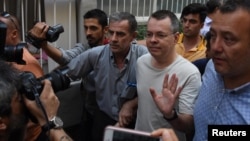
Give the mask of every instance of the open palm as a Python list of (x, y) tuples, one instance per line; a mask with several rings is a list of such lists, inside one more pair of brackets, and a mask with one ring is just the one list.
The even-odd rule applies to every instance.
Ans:
[(177, 74), (173, 74), (169, 81), (169, 74), (166, 74), (165, 79), (164, 77), (162, 92), (161, 94), (157, 93), (156, 92), (154, 88), (151, 88), (149, 89), (152, 96), (157, 106), (161, 112), (165, 115), (171, 115), (172, 111), (173, 111), (174, 105), (182, 89), (182, 87), (177, 88), (178, 83), (178, 79), (176, 75)]

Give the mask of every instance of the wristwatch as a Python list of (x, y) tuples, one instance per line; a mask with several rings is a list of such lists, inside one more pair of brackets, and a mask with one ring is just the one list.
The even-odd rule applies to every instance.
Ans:
[(176, 109), (173, 109), (174, 113), (173, 117), (169, 118), (166, 118), (164, 115), (164, 119), (168, 120), (166, 121), (170, 121), (174, 120), (178, 118), (178, 115)]
[(42, 130), (46, 132), (51, 129), (59, 129), (63, 127), (63, 122), (61, 118), (56, 116), (55, 116), (49, 121), (50, 122), (42, 126)]

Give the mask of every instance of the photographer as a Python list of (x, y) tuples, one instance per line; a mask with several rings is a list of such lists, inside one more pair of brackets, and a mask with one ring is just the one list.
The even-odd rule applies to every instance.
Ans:
[[(56, 116), (59, 105), (58, 99), (54, 93), (53, 89), (52, 89), (50, 81), (46, 80), (45, 79), (43, 83), (44, 87), (42, 92), (40, 96), (40, 100), (47, 115), (46, 119), (45, 117), (41, 109), (42, 109), (34, 100), (30, 100), (26, 98), (25, 94), (19, 93), (20, 83), (19, 71), (9, 64), (5, 63), (7, 62), (0, 61), (0, 120), (0, 141), (24, 141), (25, 133), (29, 117), (28, 111), (37, 119), (39, 126), (43, 126), (47, 124), (47, 118), (50, 120)], [(62, 128), (51, 128), (47, 133), (49, 140), (54, 141), (61, 141), (66, 140), (64, 141), (72, 140), (66, 134)]]
[[(5, 45), (8, 46), (17, 46), (20, 42), (21, 44), (21, 34), (20, 36), (21, 28), (17, 18), (14, 16), (6, 12), (2, 12), (0, 15), (0, 21), (6, 24), (7, 26), (6, 36)], [(24, 47), (23, 50), (23, 55), (22, 53), (23, 58), (22, 58), (25, 62), (25, 64), (19, 64), (12, 62), (15, 68), (22, 71), (30, 71), (35, 74), (36, 77), (39, 77), (43, 75), (43, 71), (39, 63), (33, 55), (29, 52), (27, 48)]]
[[(88, 11), (83, 15), (84, 30), (85, 28), (84, 33), (88, 42), (87, 44), (78, 43), (70, 49), (66, 50), (60, 47), (56, 48), (49, 43), (45, 41), (41, 42), (39, 47), (41, 47), (46, 53), (46, 54), (59, 64), (64, 65), (68, 63), (72, 59), (89, 48), (92, 48), (103, 44), (107, 44), (108, 42), (107, 38), (105, 37), (108, 29), (107, 22), (108, 17), (105, 12), (99, 9), (92, 9)], [(90, 73), (82, 82), (81, 91), (79, 87), (73, 87), (68, 91), (73, 91), (84, 95), (84, 102), (80, 101), (86, 105), (82, 106), (83, 110), (83, 114), (82, 123), (79, 128), (79, 125), (74, 125), (75, 129), (81, 132), (76, 135), (78, 133), (73, 133), (74, 135), (70, 137), (75, 138), (73, 139), (80, 138), (79, 140), (86, 140), (91, 141), (90, 137), (93, 121), (93, 116), (96, 109), (98, 109), (98, 106), (96, 102), (95, 93), (94, 73)], [(49, 26), (42, 22), (37, 22), (34, 26), (29, 32), (30, 36), (32, 35), (36, 38), (40, 39), (44, 39), (46, 34), (43, 33), (48, 33)], [(78, 129), (82, 127), (84, 129)], [(67, 132), (70, 134), (71, 131)]]
[[(5, 47), (10, 48), (10, 46), (14, 47), (19, 46), (19, 43), (21, 43), (21, 34), (20, 36), (21, 28), (17, 18), (14, 16), (6, 12), (2, 12), (0, 15), (0, 21), (7, 25), (6, 33), (5, 46)], [(29, 52), (27, 48), (23, 47), (22, 50), (23, 51), (21, 55), (22, 55), (22, 59), (19, 60), (18, 58), (14, 59), (16, 61), (12, 62), (11, 60), (11, 64), (16, 68), (21, 71), (30, 71), (37, 77), (39, 77), (43, 75), (43, 71), (39, 63), (33, 55)], [(36, 139), (38, 139), (37, 138), (41, 132), (41, 130), (39, 126), (35, 126), (32, 122), (29, 122), (29, 127), (27, 131), (27, 140), (25, 141), (32, 141)], [(16, 63), (17, 62), (22, 60), (26, 61), (25, 62), (24, 64)], [(15, 57), (20, 55), (15, 55), (21, 52), (13, 52)], [(1, 34), (3, 34), (2, 31)], [(3, 42), (5, 41), (0, 41)]]

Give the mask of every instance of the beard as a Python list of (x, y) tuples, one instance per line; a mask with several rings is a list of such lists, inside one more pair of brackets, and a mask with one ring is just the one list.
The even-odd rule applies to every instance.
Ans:
[(91, 36), (87, 36), (86, 38), (87, 38), (88, 43), (91, 48), (94, 47), (101, 45), (102, 45), (102, 38), (95, 38)]
[(10, 132), (9, 140), (7, 141), (23, 141), (25, 135), (26, 127), (28, 120), (27, 115), (26, 117), (23, 113), (22, 115), (13, 115), (10, 117), (11, 121), (9, 127), (9, 134)]

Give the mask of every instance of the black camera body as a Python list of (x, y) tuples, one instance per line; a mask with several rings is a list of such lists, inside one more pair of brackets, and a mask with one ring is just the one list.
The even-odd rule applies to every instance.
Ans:
[[(21, 87), (18, 89), (19, 93), (24, 94), (28, 99), (33, 100), (39, 101), (39, 99), (35, 99), (39, 97), (44, 87), (42, 81), (46, 79), (50, 80), (52, 87), (55, 93), (56, 92), (69, 88), (70, 84), (70, 80), (68, 76), (66, 74), (69, 68), (65, 67), (64, 68), (58, 69), (55, 70), (50, 73), (43, 76), (39, 78), (36, 78), (33, 73), (29, 72), (24, 72), (19, 75), (21, 83), (20, 81)], [(38, 123), (38, 121), (32, 113), (27, 109), (26, 108), (26, 112), (30, 120), (35, 123)]]
[(4, 49), (5, 44), (6, 36), (7, 25), (1, 21), (0, 22), (0, 47), (1, 51), (3, 47)]
[(20, 43), (15, 46), (5, 46), (6, 34), (7, 29), (7, 25), (4, 23), (0, 21), (0, 58), (8, 62), (15, 62), (19, 64), (25, 64), (25, 61), (21, 58), (23, 58), (23, 49), (26, 45), (27, 47), (27, 43)]
[(58, 24), (56, 25), (51, 27), (51, 25), (49, 28), (46, 34), (46, 39), (44, 40), (39, 39), (31, 35), (30, 33), (26, 34), (26, 41), (28, 42), (37, 48), (39, 49), (42, 47), (40, 47), (42, 42), (45, 41), (53, 42), (57, 40), (58, 39), (60, 34), (65, 31), (64, 30), (64, 29), (62, 25)]
[(50, 42), (54, 42), (55, 41), (59, 38), (59, 36), (63, 31), (64, 33), (64, 29), (62, 25), (58, 24), (52, 27), (49, 27), (49, 28), (46, 34), (46, 40)]
[(48, 74), (45, 75), (39, 78), (36, 78), (33, 73), (29, 72), (24, 72), (20, 74), (21, 83), (22, 85), (19, 91), (20, 93), (25, 94), (26, 97), (31, 100), (34, 100), (36, 94), (40, 95), (43, 89), (43, 86), (42, 81), (46, 79), (50, 80), (54, 92), (57, 92), (69, 88), (70, 84), (70, 78), (67, 76), (68, 68), (66, 67), (58, 69), (57, 69)]

